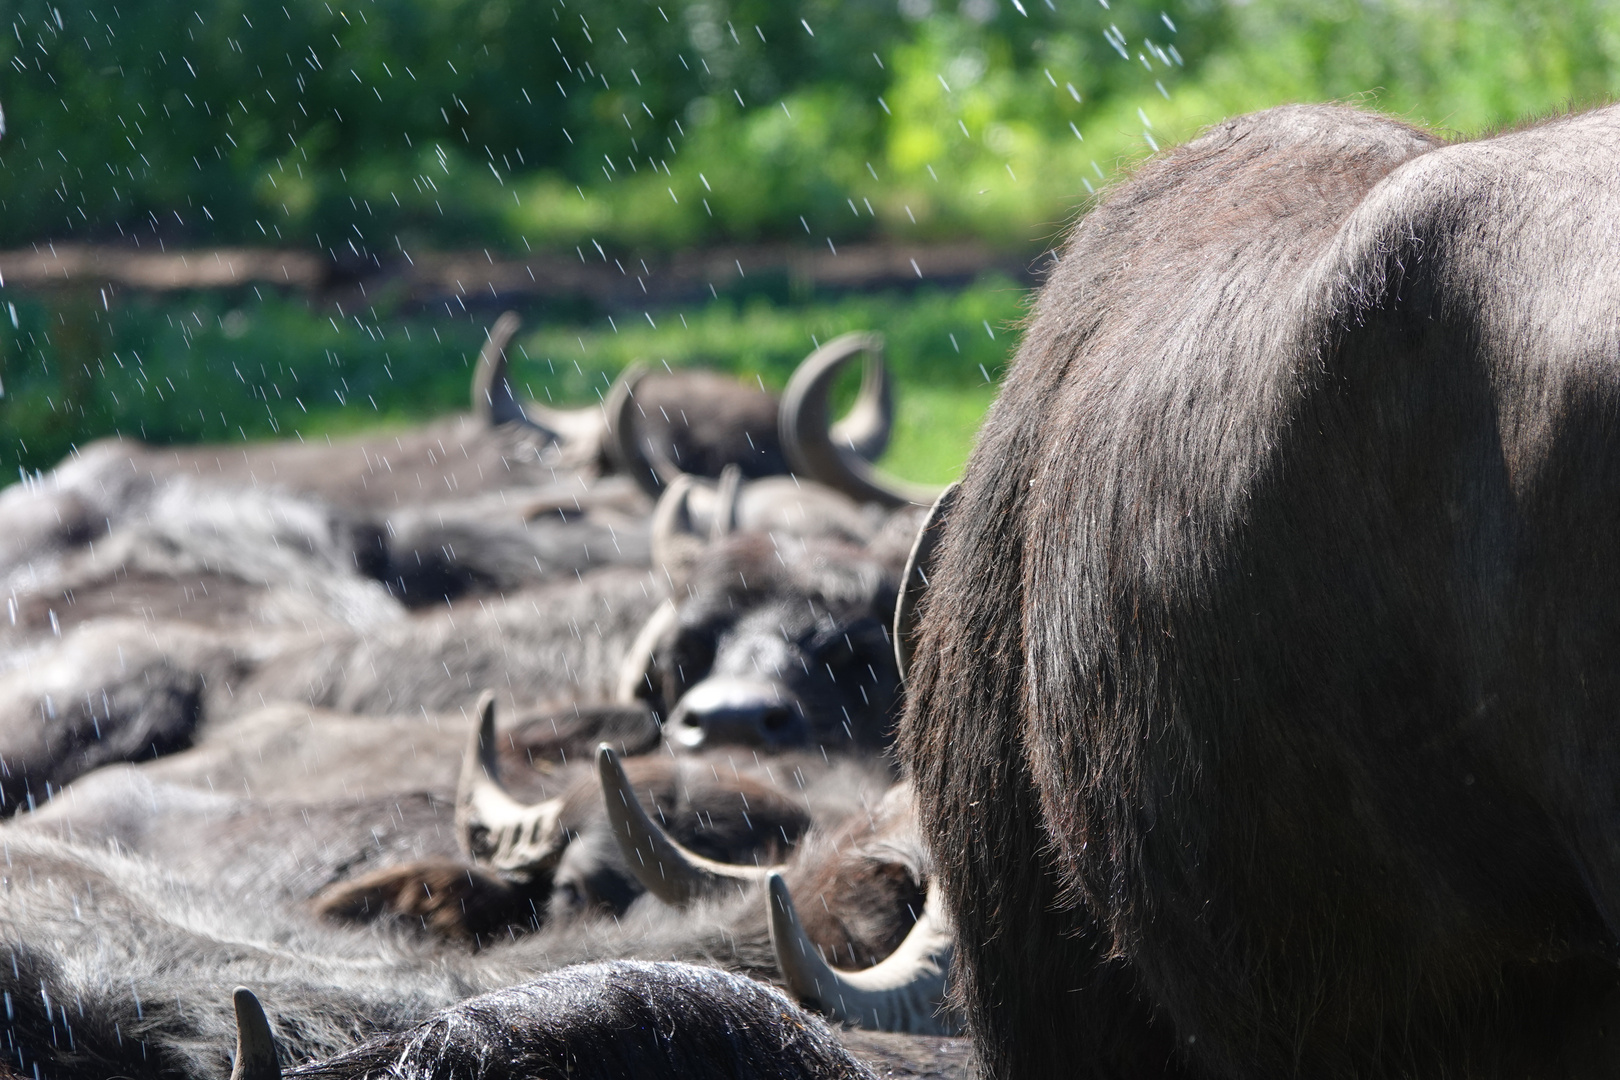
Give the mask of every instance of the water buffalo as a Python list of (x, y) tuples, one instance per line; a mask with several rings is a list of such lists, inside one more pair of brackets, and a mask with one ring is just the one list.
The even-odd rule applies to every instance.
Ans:
[[(363, 630), (325, 617), (286, 625), (306, 610), (292, 604), (280, 625), (149, 617), (98, 617), (0, 654), (0, 813), (8, 813), (97, 766), (184, 750), (206, 727), (278, 701), (381, 716), (454, 713), (470, 708), (483, 686), (499, 686), (512, 716), (550, 702), (607, 702), (622, 681), (623, 658), (663, 599), (662, 584), (643, 572), (619, 568), (519, 591), (496, 602), (408, 617), (381, 592), (363, 594), (395, 609), (396, 615)], [(197, 589), (187, 613), (219, 601), (229, 612), (242, 607), (235, 592)], [(258, 601), (249, 610), (268, 610)]]
[[(778, 991), (740, 976), (701, 966), (620, 962), (569, 967), (527, 983), (466, 1000), (401, 1030), (380, 1035), (328, 1059), (299, 1066), (286, 1074), (289, 1080), (362, 1080), (383, 1074), (403, 1080), (436, 1080), (453, 1076), (477, 1080), (526, 1080), (551, 1076), (596, 1080), (691, 1080), (697, 1076), (742, 1079), (764, 1076), (810, 1080), (875, 1080), (875, 1074), (846, 1050), (823, 1022), (807, 1015)], [(239, 1037), (239, 1046), (259, 1046), (262, 1075), (268, 1080), (276, 1061), (267, 1023), (256, 1041)], [(238, 1036), (254, 1029), (253, 1005)], [(237, 1071), (247, 1057), (239, 1050)]]
[(266, 489), (221, 489), (180, 478), (149, 492), (139, 513), (126, 515), (99, 537), (78, 548), (16, 568), (0, 585), (6, 588), (6, 617), (0, 621), (0, 645), (29, 646), (88, 622), (110, 618), (177, 621), (214, 628), (360, 630), (404, 615), (400, 604), (376, 578), (377, 531), (325, 505)]
[[(659, 573), (612, 566), (474, 602), (407, 615), (377, 582), (356, 572), (319, 530), (221, 534), (177, 527), (198, 515), (175, 514), (171, 525), (121, 527), (99, 551), (153, 550), (155, 555), (73, 558), (50, 590), (18, 594), (17, 649), (0, 662), (0, 795), (8, 809), (97, 765), (181, 750), (204, 728), (265, 704), (287, 702), (379, 716), (469, 710), (483, 686), (498, 687), (509, 715), (552, 701), (650, 703), (687, 747), (739, 741), (765, 747), (864, 751), (885, 746), (890, 738), (898, 682), (887, 632), (910, 517), (904, 513), (862, 524), (870, 539), (860, 546), (829, 539), (795, 539), (787, 528), (696, 543), (683, 567), (670, 558)], [(281, 504), (280, 497), (259, 493), (240, 502)], [(144, 545), (121, 546), (117, 538), (135, 533)], [(844, 500), (851, 522), (866, 521)], [(699, 695), (680, 708), (689, 686)]]
[[(642, 891), (614, 841), (591, 756), (575, 752), (572, 763), (549, 769), (538, 781), (514, 788), (510, 782), (526, 770), (510, 767), (514, 734), (496, 729), (494, 698), (486, 693), (466, 751), (455, 796), (455, 832), (461, 857), (406, 861), (333, 882), (317, 899), (317, 911), (354, 922), (401, 915), (444, 937), (471, 937), (592, 916), (622, 914)], [(710, 857), (729, 862), (772, 862), (796, 842), (818, 816), (836, 821), (859, 811), (863, 790), (882, 785), (881, 769), (819, 768), (821, 761), (776, 761), (774, 767), (720, 753), (705, 756), (652, 754), (629, 758), (635, 792), (649, 800), (667, 827)]]
[[(815, 866), (831, 867), (859, 847), (889, 779), (883, 764), (797, 755), (760, 761), (719, 750), (700, 755), (659, 753), (658, 726), (642, 706), (571, 707), (524, 716), (495, 730), (493, 697), (485, 697), (478, 725), (458, 716), (359, 717), (282, 704), (206, 730), (198, 746), (150, 762), (99, 769), (69, 784), (41, 808), (18, 818), (13, 829), (102, 845), (153, 860), (171, 873), (268, 902), (302, 905), (314, 899), (317, 912), (350, 922), (399, 921), (439, 937), (477, 942), (584, 917), (622, 915), (642, 890), (614, 839), (593, 756), (604, 739), (627, 757), (627, 785), (681, 842), (708, 859), (752, 865), (784, 859), (815, 825)], [(870, 888), (828, 870), (836, 884), (817, 887), (815, 915), (843, 919), (829, 934), (812, 918), (811, 932), (838, 955), (868, 964), (893, 949), (922, 903), (916, 845), (890, 841), (868, 884), (893, 876), (902, 890), (877, 927), (859, 909)]]
[[(0, 832), (9, 863), (0, 872), (0, 932), (9, 962), (0, 969), (0, 988), (13, 1004), (0, 1029), (0, 1042), (18, 1074), (77, 1080), (109, 1076), (215, 1078), (226, 1074), (231, 1044), (249, 1051), (236, 1080), (273, 1076), (264, 1052), (275, 1039), (288, 1064), (331, 1058), (379, 1033), (408, 1030), (469, 997), (528, 982), (539, 972), (556, 971), (540, 983), (553, 989), (505, 1017), (540, 1042), (570, 1026), (570, 1005), (591, 1001), (599, 1019), (637, 1008), (611, 988), (638, 986), (644, 1016), (672, 1008), (692, 1023), (681, 1036), (697, 1044), (723, 1034), (727, 1006), (757, 1016), (760, 1001), (787, 1026), (758, 1028), (806, 1041), (772, 1042), (790, 1066), (798, 1049), (837, 1049), (820, 1026), (779, 995), (721, 975), (682, 971), (667, 994), (657, 978), (638, 978), (636, 965), (611, 967), (581, 976), (555, 970), (624, 952), (689, 961), (726, 958), (741, 969), (770, 967), (768, 944), (736, 940), (733, 917), (721, 911), (650, 912), (633, 927), (611, 925), (569, 939), (530, 937), (498, 950), (473, 953), (414, 947), (406, 940), (327, 927), (290, 911), (172, 875), (143, 860), (5, 829)], [(228, 989), (241, 983), (257, 987), (270, 1019), (239, 1042)], [(720, 1000), (679, 1002), (682, 987), (708, 987)], [(648, 1052), (669, 1053), (672, 1045), (649, 1032)], [(463, 1043), (444, 1048), (453, 1057), (475, 1049)], [(732, 1047), (751, 1058), (752, 1040), (742, 1039)], [(481, 1011), (476, 1004), (460, 1016), (471, 1022)]]
[(1592, 1057), (1610, 1023), (1620, 943), (1620, 746), (1612, 722), (1620, 701), (1620, 268), (1620, 109), (1611, 107), (1455, 145), (1356, 108), (1287, 107), (1229, 121), (1145, 164), (1077, 225), (1048, 283), (951, 508), (923, 613), (901, 743), (959, 941), (958, 984), (988, 1076), (1609, 1076)]
[[(507, 377), (506, 349), (519, 321), (509, 312), (491, 328), (472, 381), (474, 412), (401, 432), (375, 433), (342, 440), (285, 440), (228, 446), (152, 447), (120, 437), (91, 443), (49, 473), (0, 489), (0, 586), (32, 585), (56, 561), (131, 523), (161, 526), (181, 501), (210, 502), (266, 491), (319, 504), (351, 547), (355, 568), (387, 584), (397, 598), (416, 607), (474, 591), (500, 590), (609, 562), (646, 563), (644, 520), (666, 480), (681, 475), (718, 476), (728, 466), (748, 477), (784, 474), (790, 456), (813, 478), (826, 461), (835, 464), (834, 480), (883, 452), (892, 426), (892, 391), (877, 336), (849, 335), (812, 355), (785, 400), (712, 372), (689, 370), (657, 374), (638, 368), (623, 373), (600, 405), (566, 411), (516, 400)], [(862, 390), (849, 416), (830, 424), (825, 400), (832, 376), (856, 354), (868, 357)], [(782, 448), (784, 436), (803, 441), (811, 452)], [(814, 394), (794, 390), (819, 371)]]

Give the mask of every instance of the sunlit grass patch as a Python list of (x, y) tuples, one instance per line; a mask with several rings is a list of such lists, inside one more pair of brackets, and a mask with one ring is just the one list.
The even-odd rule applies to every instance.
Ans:
[[(246, 293), (135, 300), (107, 307), (70, 294), (30, 297), (18, 304), (18, 326), (0, 324), (0, 474), (50, 467), (77, 445), (115, 432), (159, 443), (231, 442), (245, 439), (333, 437), (376, 428), (395, 429), (468, 407), (472, 367), (494, 309), (451, 320), (415, 311), (337, 312), (334, 305), (314, 306), (299, 298)], [(512, 348), (513, 378), (521, 394), (564, 406), (594, 403), (626, 365), (637, 360), (659, 367), (707, 366), (780, 390), (797, 364), (819, 343), (851, 330), (880, 330), (897, 384), (897, 431), (884, 466), (912, 480), (937, 481), (955, 476), (1015, 341), (1027, 291), (1006, 278), (990, 277), (965, 290), (936, 289), (781, 303), (762, 297), (722, 298), (703, 305), (571, 320), (535, 311)], [(848, 399), (857, 377), (853, 372), (834, 397)]]

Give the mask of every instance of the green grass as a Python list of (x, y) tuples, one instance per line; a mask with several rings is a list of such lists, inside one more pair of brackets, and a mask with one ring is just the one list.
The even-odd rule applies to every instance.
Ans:
[[(345, 312), (250, 290), (168, 300), (138, 299), (105, 307), (89, 297), (64, 294), (16, 301), (17, 325), (10, 325), (9, 308), (0, 321), (0, 466), (6, 473), (51, 467), (76, 445), (116, 432), (162, 443), (340, 435), (378, 427), (398, 427), (467, 407), (471, 370), (492, 311), (456, 319), (372, 309)], [(849, 330), (881, 330), (897, 385), (897, 431), (883, 466), (908, 479), (943, 482), (957, 475), (1013, 345), (1027, 294), (1006, 278), (991, 277), (960, 291), (931, 289), (783, 304), (761, 296), (718, 299), (702, 306), (575, 320), (535, 312), (512, 348), (514, 383), (530, 397), (563, 405), (592, 403), (633, 360), (670, 368), (706, 365), (777, 390), (814, 345)]]
[[(399, 258), (401, 249), (471, 246), (513, 252), (591, 244), (628, 255), (734, 241), (977, 240), (998, 251), (1033, 251), (1049, 243), (1094, 192), (1148, 154), (1231, 114), (1293, 101), (1354, 100), (1441, 130), (1466, 134), (1620, 93), (1620, 6), (1597, 0), (1380, 0), (1155, 0), (1150, 4), (839, 4), (829, 0), (669, 0), (654, 19), (645, 0), (605, 0), (567, 20), (558, 7), (472, 0), (155, 0), (147, 4), (18, 2), (11, 36), (0, 38), (0, 91), (9, 127), (0, 149), (0, 242), (111, 237), (160, 228), (169, 241), (319, 246), (340, 261)], [(0, 286), (0, 470), (49, 467), (74, 445), (117, 430), (161, 442), (304, 436), (410, 423), (462, 406), (483, 324), (389, 308), (342, 313), (252, 291), (104, 301), (93, 291), (32, 296)], [(945, 479), (957, 469), (1007, 354), (1024, 295), (1011, 282), (988, 280), (966, 289), (784, 303), (747, 296), (639, 317), (532, 311), (517, 377), (540, 398), (586, 403), (630, 360), (711, 365), (778, 387), (815, 341), (849, 329), (883, 329), (900, 386), (900, 423), (887, 466), (914, 479)]]
[(907, 479), (926, 484), (946, 484), (958, 478), (974, 443), (975, 436), (995, 393), (995, 388), (987, 383), (976, 386), (933, 386), (910, 384), (901, 389), (896, 426), (891, 446), (879, 463), (883, 468)]

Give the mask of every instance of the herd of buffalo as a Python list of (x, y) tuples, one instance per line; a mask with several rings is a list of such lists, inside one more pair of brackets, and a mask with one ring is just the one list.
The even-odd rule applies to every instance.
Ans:
[[(884, 1031), (910, 1050), (965, 1032), (984, 1078), (1593, 1077), (1620, 1073), (1620, 113), (1602, 108), (1458, 143), (1350, 106), (1290, 106), (1231, 120), (1141, 165), (1073, 227), (959, 485), (925, 492), (879, 472), (895, 409), (879, 337), (854, 333), (816, 348), (779, 396), (710, 373), (630, 368), (596, 406), (569, 412), (518, 399), (505, 372), (513, 315), (491, 327), (473, 379), (473, 412), (409, 431), (332, 440), (162, 448), (108, 439), (0, 492), (0, 993), (0, 1074), (39, 1079), (871, 1077)], [(858, 358), (864, 371), (854, 406), (832, 421), (833, 383)], [(900, 1053), (900, 1076), (944, 1066)]]

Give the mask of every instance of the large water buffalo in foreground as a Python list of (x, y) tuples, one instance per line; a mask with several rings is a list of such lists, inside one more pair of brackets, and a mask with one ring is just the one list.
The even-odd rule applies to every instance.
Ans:
[(1233, 120), (1144, 165), (1076, 226), (964, 475), (924, 609), (901, 745), (959, 936), (959, 985), (988, 1076), (1612, 1076), (1620, 895), (1620, 407), (1620, 107), (1451, 145), (1396, 121), (1344, 107), (1288, 107)]

